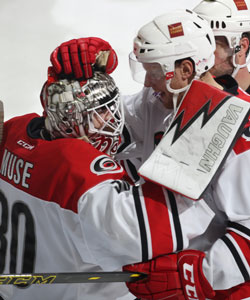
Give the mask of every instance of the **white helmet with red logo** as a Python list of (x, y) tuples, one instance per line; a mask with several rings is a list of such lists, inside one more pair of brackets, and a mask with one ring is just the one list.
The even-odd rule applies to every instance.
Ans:
[(107, 74), (99, 72), (95, 72), (93, 77), (83, 84), (76, 80), (69, 80), (65, 79), (46, 84), (42, 92), (42, 102), (46, 113), (45, 126), (53, 139), (62, 137), (67, 138), (74, 138), (87, 139), (95, 148), (113, 156), (116, 152), (120, 135), (123, 128), (124, 120), (123, 108), (118, 89), (113, 79)]
[[(239, 69), (246, 66), (247, 64), (240, 66), (236, 65), (235, 60), (235, 53), (237, 52), (237, 48), (240, 44), (240, 39), (242, 38), (242, 34), (246, 32), (250, 32), (250, 0), (204, 0), (194, 8), (194, 11), (208, 21), (211, 28), (215, 36), (223, 36), (227, 39), (229, 46), (233, 51), (234, 55), (234, 66)], [(247, 63), (249, 63), (250, 59), (247, 58)], [(234, 71), (234, 75), (236, 74)]]
[[(167, 80), (173, 76), (175, 68), (175, 62), (180, 59), (189, 58), (193, 60), (197, 77), (211, 68), (214, 64), (214, 60), (215, 42), (213, 33), (207, 22), (193, 11), (180, 9), (157, 17), (151, 22), (142, 27), (139, 31), (137, 36), (134, 40), (134, 54), (138, 62), (145, 63), (160, 63)], [(133, 75), (133, 53), (130, 56), (130, 62), (132, 73)]]

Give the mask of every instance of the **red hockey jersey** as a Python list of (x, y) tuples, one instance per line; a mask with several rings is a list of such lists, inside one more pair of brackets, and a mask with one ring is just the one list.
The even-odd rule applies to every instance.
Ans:
[[(203, 200), (196, 203), (168, 192), (159, 186), (148, 183), (141, 187), (130, 186), (123, 178), (124, 174), (120, 165), (82, 140), (74, 139), (59, 139), (51, 141), (32, 138), (27, 130), (31, 120), (38, 117), (35, 113), (9, 120), (4, 126), (4, 137), (0, 151), (1, 172), (0, 170), (1, 233), (0, 269), (2, 273), (18, 273), (108, 271), (121, 270), (123, 265), (149, 259), (155, 256), (188, 247), (190, 239), (203, 234), (214, 215)], [(105, 284), (89, 283), (88, 284), (32, 285), (25, 288), (13, 287), (11, 300), (41, 299), (51, 300), (58, 299), (99, 299), (134, 299), (123, 283), (109, 283)], [(5, 298), (4, 290), (0, 288), (0, 293)]]

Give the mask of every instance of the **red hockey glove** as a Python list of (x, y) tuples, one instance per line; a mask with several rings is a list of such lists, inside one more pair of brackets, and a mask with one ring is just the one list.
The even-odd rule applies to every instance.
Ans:
[(147, 280), (139, 281), (132, 283), (127, 283), (130, 292), (138, 298), (155, 300), (159, 299), (176, 300), (196, 300), (194, 299), (204, 300), (207, 298), (213, 298), (215, 293), (203, 273), (202, 266), (202, 262), (205, 255), (203, 252), (195, 250), (185, 250), (175, 254), (161, 256), (145, 263), (140, 263), (126, 266), (122, 269), (125, 271), (149, 273)]
[(114, 71), (118, 63), (116, 52), (112, 48), (110, 44), (104, 40), (96, 37), (90, 37), (88, 38), (84, 38), (74, 39), (63, 43), (52, 52), (50, 59), (56, 73), (63, 77), (73, 77), (77, 79), (85, 80), (92, 77), (93, 71), (97, 70), (105, 72), (109, 74)]

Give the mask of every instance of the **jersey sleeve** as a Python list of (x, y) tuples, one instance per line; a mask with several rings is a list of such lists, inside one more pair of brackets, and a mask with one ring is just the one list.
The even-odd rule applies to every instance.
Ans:
[(141, 152), (141, 144), (143, 140), (144, 130), (144, 118), (143, 118), (145, 106), (143, 102), (143, 98), (145, 91), (144, 88), (142, 91), (136, 94), (129, 96), (122, 96), (122, 100), (124, 108), (125, 120), (125, 124), (122, 135), (122, 142), (119, 148), (117, 158), (119, 159), (123, 159), (135, 157), (139, 157)]
[[(250, 167), (250, 150), (239, 152), (232, 152), (226, 163), (223, 167), (214, 186), (213, 194), (218, 208), (226, 214), (226, 233), (217, 239), (208, 252), (204, 264), (205, 275), (210, 282), (214, 289), (225, 290), (243, 283), (250, 279), (250, 213), (249, 189)], [(237, 144), (235, 149), (239, 149)]]
[(116, 158), (125, 169), (131, 181), (135, 183), (140, 182), (140, 178), (137, 172), (141, 164), (141, 157), (143, 149), (143, 137), (144, 133), (143, 114), (144, 106), (142, 101), (144, 92), (143, 90), (138, 93), (130, 96), (123, 96), (122, 100), (124, 107), (125, 120), (126, 120), (121, 138), (122, 140), (117, 153)]
[[(110, 271), (118, 269), (125, 265), (137, 262), (145, 261), (162, 254), (168, 253), (188, 247), (190, 239), (203, 233), (213, 217), (213, 213), (203, 201), (198, 202), (194, 202), (187, 199), (178, 200), (173, 193), (168, 192), (161, 187), (150, 183), (146, 183), (141, 187), (131, 186), (127, 183), (121, 180), (112, 181), (108, 180), (91, 189), (81, 197), (78, 206), (79, 216), (81, 223), (84, 242), (88, 251), (82, 253), (84, 261), (99, 265), (106, 271)], [(190, 225), (190, 219), (194, 221)]]
[(149, 97), (150, 92), (148, 88), (143, 88), (139, 93), (129, 96), (123, 96), (122, 101), (123, 101), (125, 118), (125, 124), (123, 130), (122, 136), (122, 141), (119, 147), (118, 151), (116, 155), (116, 159), (122, 164), (127, 173), (130, 178), (134, 183), (143, 182), (142, 178), (140, 178), (137, 172), (142, 163), (143, 143), (145, 131), (145, 123), (148, 108), (147, 107), (147, 97)]

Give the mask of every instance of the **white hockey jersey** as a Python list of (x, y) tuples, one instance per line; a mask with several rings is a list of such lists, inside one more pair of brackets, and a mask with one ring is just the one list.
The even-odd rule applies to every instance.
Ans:
[[(237, 142), (233, 150), (217, 178), (214, 182), (205, 199), (206, 202), (215, 215), (207, 230), (203, 235), (191, 240), (189, 247), (205, 251), (207, 255), (203, 267), (206, 276), (215, 290), (227, 290), (223, 296), (218, 291), (218, 299), (229, 299), (222, 297), (234, 294), (234, 298), (230, 299), (239, 300), (245, 298), (250, 297), (250, 253), (249, 249), (250, 243), (250, 203), (249, 198), (250, 158), (250, 140), (249, 127), (246, 127), (244, 134)], [(129, 174), (137, 182), (139, 178), (136, 175), (136, 169), (147, 159), (154, 149), (161, 131), (163, 133), (166, 128), (167, 116), (171, 113), (163, 105), (158, 98), (154, 96), (154, 91), (150, 88), (144, 88), (140, 93), (128, 97), (124, 97), (124, 101), (127, 124), (123, 140), (124, 142), (117, 157), (125, 160), (125, 167), (133, 171)], [(239, 89), (238, 96), (249, 101), (250, 96)], [(193, 219), (186, 220), (189, 227), (195, 219)], [(183, 197), (175, 195), (178, 203)]]
[[(141, 187), (131, 186), (125, 181), (122, 167), (106, 155), (98, 151), (84, 141), (76, 139), (59, 139), (51, 141), (35, 138), (31, 133), (39, 130), (35, 125), (39, 119), (36, 113), (10, 119), (4, 126), (4, 137), (0, 150), (1, 169), (0, 174), (0, 188), (1, 216), (0, 227), (1, 232), (0, 257), (0, 272), (5, 274), (14, 273), (87, 272), (121, 270), (124, 265), (146, 260), (159, 255), (187, 248), (190, 240), (204, 233), (214, 216), (212, 211), (203, 200), (196, 203), (167, 191), (160, 186), (148, 183)], [(125, 283), (95, 283), (75, 284), (31, 285), (25, 288), (13, 286), (0, 286), (0, 294), (4, 299), (19, 300), (35, 299), (60, 300), (86, 299), (91, 300), (134, 299), (133, 295), (129, 294)], [(6, 287), (12, 295), (6, 294)]]
[(117, 160), (122, 160), (125, 165), (126, 170), (133, 181), (142, 183), (145, 181), (137, 175), (137, 171), (143, 162), (148, 158), (155, 148), (155, 147), (160, 141), (169, 121), (168, 118), (172, 111), (171, 109), (166, 109), (160, 100), (155, 94), (152, 88), (144, 88), (138, 93), (131, 96), (123, 96), (123, 100), (125, 113), (125, 118), (126, 122), (124, 127), (122, 143), (116, 156)]

